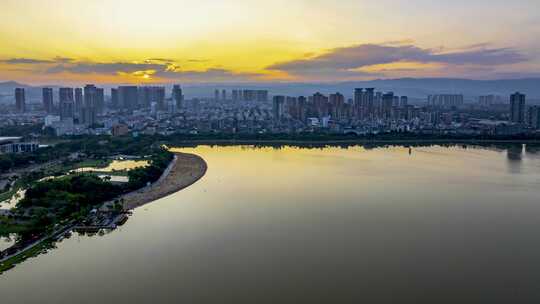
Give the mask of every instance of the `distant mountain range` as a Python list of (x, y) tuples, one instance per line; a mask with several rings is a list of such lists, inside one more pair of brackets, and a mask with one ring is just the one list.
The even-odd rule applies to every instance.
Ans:
[[(399, 95), (406, 95), (413, 99), (424, 99), (431, 94), (464, 94), (466, 99), (473, 100), (478, 96), (491, 94), (507, 96), (517, 91), (527, 94), (529, 100), (533, 101), (540, 100), (540, 78), (516, 79), (486, 80), (455, 79), (445, 78), (402, 78), (400, 79), (385, 79), (366, 81), (355, 81), (331, 83), (287, 83), (283, 82), (265, 83), (222, 83), (214, 84), (210, 83), (192, 84), (184, 85), (185, 94), (187, 98), (213, 96), (214, 89), (226, 90), (239, 89), (269, 89), (271, 95), (310, 95), (316, 92), (327, 94), (335, 92), (340, 92), (350, 98), (354, 89), (359, 87), (363, 88), (372, 87), (379, 91), (392, 91)], [(26, 87), (28, 99), (41, 100), (41, 86), (31, 86), (11, 81), (6, 82), (0, 82), (0, 100), (7, 101), (12, 101), (15, 87)], [(108, 89), (118, 85), (102, 85)], [(173, 85), (167, 84), (169, 91)], [(58, 88), (58, 85), (49, 87)]]

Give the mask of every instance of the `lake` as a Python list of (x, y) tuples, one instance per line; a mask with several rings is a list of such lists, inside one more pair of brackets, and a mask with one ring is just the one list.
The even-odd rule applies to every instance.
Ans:
[(124, 226), (108, 234), (91, 237), (76, 234), (58, 244), (57, 248), (46, 254), (31, 259), (0, 276), (0, 303), (297, 303), (536, 303), (540, 300), (540, 148), (515, 145), (495, 147), (379, 147), (317, 148), (244, 146), (180, 148), (178, 151), (196, 153), (206, 160), (209, 168), (205, 177), (191, 187), (138, 209)]

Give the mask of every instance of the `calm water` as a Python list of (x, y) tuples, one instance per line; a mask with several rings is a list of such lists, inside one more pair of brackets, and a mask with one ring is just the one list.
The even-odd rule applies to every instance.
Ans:
[(360, 147), (348, 148), (303, 149), (297, 148), (203, 147), (181, 150), (202, 155), (210, 165), (207, 175), (192, 187), (137, 210), (124, 227), (102, 237), (75, 236), (59, 244), (56, 250), (28, 261), (0, 277), (0, 303), (338, 303), (413, 303), (540, 303), (540, 156), (531, 148), (525, 150), (518, 146), (510, 149), (450, 148), (436, 147), (414, 148), (410, 156), (408, 148), (398, 147), (366, 150)]

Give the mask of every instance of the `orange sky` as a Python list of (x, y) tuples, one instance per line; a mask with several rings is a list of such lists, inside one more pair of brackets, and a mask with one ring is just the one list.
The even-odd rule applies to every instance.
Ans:
[(190, 82), (303, 81), (332, 81), (413, 76), (495, 78), (507, 75), (530, 75), (540, 68), (537, 51), (540, 20), (536, 0), (507, 1), (497, 0), (444, 1), (440, 0), (275, 0), (271, 1), (253, 0), (155, 0), (151, 2), (139, 0), (47, 0), (2, 0), (0, 10), (0, 80), (13, 80), (37, 84), (65, 82), (74, 83), (95, 82), (99, 83)]

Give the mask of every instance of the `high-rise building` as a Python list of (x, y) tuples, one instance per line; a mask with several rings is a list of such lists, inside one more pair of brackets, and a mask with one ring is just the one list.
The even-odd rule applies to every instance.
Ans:
[(112, 106), (114, 109), (118, 109), (119, 107), (119, 102), (118, 89), (116, 88), (111, 88), (111, 102)]
[(363, 88), (357, 88), (355, 89), (354, 90), (354, 101), (353, 99), (354, 106), (359, 107), (357, 108), (361, 107), (361, 103), (363, 94)]
[[(250, 101), (267, 102), (268, 100), (268, 90), (255, 90), (247, 89), (245, 90), (232, 90), (232, 100), (235, 101)], [(223, 97), (223, 93), (222, 91), (222, 95)], [(225, 97), (226, 99), (226, 95), (225, 93)]]
[(329, 98), (321, 93), (317, 91), (312, 97), (313, 104), (318, 117), (321, 118), (328, 115), (329, 113)]
[(151, 87), (150, 92), (150, 97), (152, 102), (156, 102), (159, 110), (164, 111), (168, 110), (167, 109), (167, 105), (165, 101), (165, 95), (166, 97), (165, 91), (165, 87)]
[(220, 99), (220, 93), (218, 89), (215, 89), (214, 94), (214, 99), (215, 101), (219, 101)]
[(492, 106), (492, 105), (504, 103), (502, 101), (502, 97), (497, 95), (486, 95), (484, 96), (480, 96), (478, 97), (478, 101), (479, 105), (486, 107)]
[(259, 102), (267, 102), (268, 100), (268, 90), (257, 90), (256, 93), (256, 100)]
[[(139, 90), (137, 86), (120, 86), (118, 89), (118, 107), (121, 109), (132, 111), (138, 108), (139, 102)], [(143, 103), (144, 105), (150, 107), (150, 102), (148, 98), (147, 105)], [(145, 89), (140, 91), (146, 94)]]
[(400, 97), (398, 96), (394, 96), (393, 105), (391, 105), (395, 108), (399, 107), (400, 103)]
[(405, 108), (408, 106), (408, 97), (406, 96), (401, 96), (400, 101), (400, 107)]
[(84, 88), (84, 102), (82, 112), (82, 122), (86, 125), (91, 126), (97, 123), (97, 110), (96, 106), (98, 102), (98, 88), (93, 85), (86, 85)]
[(393, 92), (389, 92), (387, 93), (382, 95), (381, 116), (385, 119), (390, 119), (392, 116), (392, 109), (394, 101), (394, 94)]
[(53, 112), (54, 108), (54, 104), (53, 89), (51, 88), (43, 88), (42, 91), (42, 100), (44, 109), (46, 112), (46, 113), (50, 114)]
[(274, 96), (273, 99), (273, 113), (274, 119), (275, 121), (279, 121), (284, 117), (285, 101), (286, 100), (285, 96)]
[(300, 96), (297, 98), (298, 110), (298, 119), (303, 122), (305, 122), (307, 118), (307, 104), (308, 102), (306, 97), (304, 96)]
[(16, 88), (15, 91), (15, 103), (17, 112), (22, 113), (24, 113), (26, 110), (25, 88)]
[(103, 114), (105, 110), (105, 98), (104, 89), (102, 88), (97, 88), (96, 91), (96, 113), (99, 114)]
[(80, 122), (82, 122), (82, 116), (83, 118), (82, 111), (84, 106), (83, 89), (81, 88), (75, 88), (75, 97), (74, 112), (74, 116), (79, 119)]
[[(144, 87), (139, 87), (136, 100), (131, 102), (126, 100), (131, 106), (127, 109), (137, 109), (141, 107), (147, 108), (151, 107), (152, 103), (156, 103), (156, 110), (166, 111), (168, 107), (165, 101), (165, 87), (149, 86)], [(133, 91), (135, 87), (129, 87), (125, 90)], [(121, 91), (120, 95), (124, 94)], [(132, 92), (128, 94), (133, 94)]]
[(532, 106), (528, 108), (527, 115), (528, 120), (527, 118), (528, 125), (535, 129), (540, 129), (540, 106)]
[(461, 94), (442, 94), (438, 95), (429, 95), (428, 98), (428, 105), (436, 107), (450, 108), (462, 106), (464, 103), (464, 96)]
[(176, 110), (178, 111), (182, 109), (184, 100), (184, 97), (182, 89), (180, 85), (175, 85), (173, 86), (172, 97), (173, 99), (176, 104)]
[(225, 89), (223, 89), (221, 93), (221, 97), (222, 101), (226, 101), (227, 99), (227, 93)]
[(331, 113), (332, 118), (337, 119), (338, 119), (342, 118), (344, 105), (345, 103), (345, 96), (340, 93), (336, 93), (334, 94), (330, 94), (329, 96), (329, 100), (331, 108), (330, 115)]
[(354, 91), (353, 108), (356, 116), (360, 118), (368, 118), (374, 114), (374, 98), (375, 100), (374, 92), (374, 88), (368, 88), (364, 90), (363, 88), (356, 88)]
[(59, 103), (66, 102), (66, 101), (73, 102), (74, 102), (74, 92), (73, 88), (60, 88), (59, 91)]
[(510, 96), (510, 121), (521, 124), (525, 124), (525, 115), (526, 97), (525, 95), (518, 92), (515, 93)]
[(74, 117), (74, 93), (73, 88), (60, 88), (59, 91), (59, 109), (61, 120), (73, 119)]
[(365, 112), (364, 116), (367, 117), (373, 116), (374, 112), (374, 99), (375, 97), (374, 88), (367, 88), (364, 93), (362, 97), (362, 106), (365, 110)]

